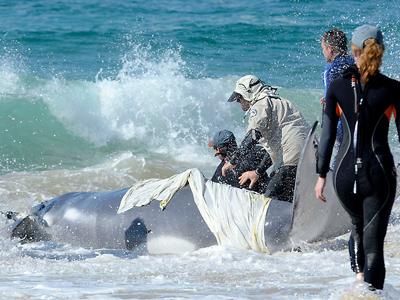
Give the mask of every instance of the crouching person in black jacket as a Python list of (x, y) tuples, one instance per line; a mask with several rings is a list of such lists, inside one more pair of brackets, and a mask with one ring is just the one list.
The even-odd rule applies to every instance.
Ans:
[[(222, 168), (226, 162), (230, 159), (232, 154), (237, 150), (237, 145), (235, 137), (231, 131), (225, 130), (221, 130), (215, 134), (213, 138), (209, 142), (209, 147), (213, 148), (215, 152), (215, 156), (218, 156), (221, 161), (216, 170), (211, 180), (218, 183), (224, 183), (239, 188), (243, 188), (260, 193), (264, 193), (270, 179), (265, 171), (254, 186), (250, 189), (248, 183), (242, 186), (239, 183), (239, 177), (245, 172), (256, 168), (266, 156), (270, 158), (264, 148), (260, 145), (254, 145), (244, 153), (242, 158), (236, 168), (228, 171), (226, 176), (222, 176)], [(268, 168), (272, 163), (271, 159), (266, 163)]]

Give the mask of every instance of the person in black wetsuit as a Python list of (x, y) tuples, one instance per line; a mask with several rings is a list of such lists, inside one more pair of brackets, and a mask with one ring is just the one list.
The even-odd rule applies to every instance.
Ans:
[(359, 279), (363, 278), (369, 284), (371, 289), (383, 289), (385, 273), (383, 245), (389, 219), (396, 192), (396, 174), (394, 162), (388, 143), (388, 132), (390, 117), (394, 114), (398, 133), (400, 137), (400, 83), (387, 77), (379, 72), (384, 50), (382, 33), (376, 26), (364, 25), (355, 29), (352, 38), (352, 50), (357, 66), (350, 67), (342, 77), (332, 82), (327, 92), (324, 116), (324, 125), (318, 151), (317, 172), (319, 176), (315, 188), (316, 197), (322, 201), (326, 201), (324, 194), (324, 188), (333, 146), (335, 142), (337, 125), (339, 117), (342, 121), (344, 132), (343, 140), (338, 153), (333, 176), (334, 184), (338, 196), (343, 206), (350, 216), (352, 221), (352, 237), (355, 239), (350, 252), (353, 269)]
[(218, 183), (224, 183), (239, 188), (245, 188), (260, 193), (264, 193), (270, 179), (266, 172), (262, 175), (256, 184), (251, 189), (248, 184), (241, 186), (239, 182), (239, 176), (246, 171), (252, 170), (258, 166), (263, 159), (268, 158), (266, 162), (267, 167), (272, 166), (272, 162), (269, 156), (261, 145), (253, 145), (244, 155), (240, 163), (235, 170), (231, 170), (227, 172), (226, 176), (222, 176), (222, 168), (226, 162), (230, 159), (232, 154), (237, 150), (237, 145), (235, 137), (231, 131), (225, 130), (221, 130), (215, 134), (213, 138), (209, 142), (209, 147), (213, 147), (216, 156), (218, 156), (221, 161), (216, 170), (211, 180)]

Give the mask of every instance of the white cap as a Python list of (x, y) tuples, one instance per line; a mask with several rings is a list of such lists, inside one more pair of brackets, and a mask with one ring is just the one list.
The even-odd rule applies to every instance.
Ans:
[(228, 102), (238, 101), (239, 96), (241, 96), (247, 101), (252, 101), (253, 99), (253, 95), (258, 92), (262, 89), (264, 85), (263, 83), (257, 76), (253, 75), (248, 75), (241, 77), (236, 83), (236, 85), (234, 91), (228, 100)]

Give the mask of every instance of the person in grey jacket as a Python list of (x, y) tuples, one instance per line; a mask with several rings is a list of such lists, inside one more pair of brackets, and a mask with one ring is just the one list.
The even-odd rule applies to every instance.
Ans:
[(271, 178), (271, 180), (268, 185), (266, 195), (271, 197), (275, 197), (279, 200), (292, 202), (293, 196), (297, 167), (302, 149), (310, 127), (296, 107), (288, 100), (281, 98), (277, 93), (277, 89), (265, 84), (257, 76), (251, 75), (247, 75), (240, 78), (237, 82), (233, 93), (228, 100), (228, 102), (238, 102), (241, 106), (248, 116), (248, 126), (246, 135), (240, 146), (222, 168), (222, 175), (225, 176), (228, 170), (234, 169), (244, 155), (242, 155), (256, 143), (260, 143), (265, 149), (271, 158), (273, 165), (267, 170), (267, 166), (264, 160), (254, 169), (243, 173), (240, 177), (240, 184), (244, 184), (250, 180), (250, 188), (256, 183), (262, 173), (267, 171)]

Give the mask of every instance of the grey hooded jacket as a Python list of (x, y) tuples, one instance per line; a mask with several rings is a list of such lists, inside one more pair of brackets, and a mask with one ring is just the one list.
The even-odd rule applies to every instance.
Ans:
[(248, 75), (239, 79), (236, 85), (235, 91), (243, 96), (243, 98), (252, 104), (248, 112), (249, 118), (247, 131), (255, 130), (261, 133), (261, 137), (259, 141), (270, 155), (273, 163), (273, 169), (275, 170), (283, 165), (289, 165), (287, 166), (297, 165), (305, 140), (310, 128), (308, 124), (296, 107), (288, 100), (279, 97), (276, 93), (276, 88), (266, 85), (257, 77), (253, 75)]

